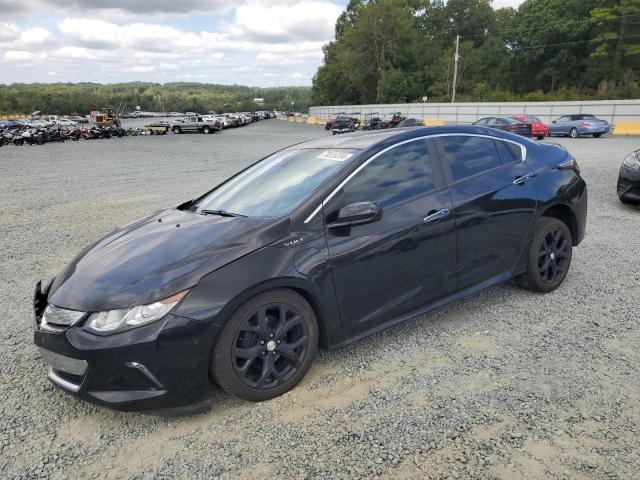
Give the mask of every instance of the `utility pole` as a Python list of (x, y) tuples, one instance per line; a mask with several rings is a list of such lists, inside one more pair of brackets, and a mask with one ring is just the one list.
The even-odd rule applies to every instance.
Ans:
[(459, 58), (459, 43), (460, 35), (457, 35), (456, 38), (455, 50), (454, 61), (454, 74), (453, 79), (452, 98), (451, 102), (454, 103), (455, 99), (457, 83), (458, 64)]

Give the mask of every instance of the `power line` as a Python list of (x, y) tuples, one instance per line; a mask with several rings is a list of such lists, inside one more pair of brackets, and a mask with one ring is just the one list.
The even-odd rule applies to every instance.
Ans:
[[(492, 36), (499, 36), (514, 33), (518, 33), (513, 29), (511, 30), (505, 30), (498, 32), (487, 32), (479, 34), (465, 35), (461, 35), (461, 38), (474, 38)], [(525, 30), (526, 32), (543, 31), (552, 31), (557, 29), (558, 27), (567, 25), (568, 21), (560, 21), (553, 26), (549, 27), (549, 25), (542, 27), (530, 28)], [(613, 20), (623, 18), (636, 17), (640, 17), (640, 13), (634, 14), (615, 16), (611, 16), (605, 20)], [(585, 24), (595, 22), (590, 18), (585, 18), (571, 22), (570, 22), (572, 26), (576, 24)]]
[(517, 48), (520, 50), (526, 49), (541, 48), (553, 46), (559, 46), (577, 44), (594, 42), (595, 41), (609, 41), (621, 39), (632, 38), (640, 38), (640, 35), (631, 35), (627, 36), (621, 36), (614, 38), (604, 38), (600, 39), (596, 38), (592, 39), (579, 41), (565, 42), (546, 44), (535, 45)]

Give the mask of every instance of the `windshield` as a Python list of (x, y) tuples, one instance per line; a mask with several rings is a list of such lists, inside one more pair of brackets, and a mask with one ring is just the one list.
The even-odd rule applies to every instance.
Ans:
[(342, 149), (327, 150), (323, 149), (301, 149), (277, 152), (254, 165), (217, 188), (197, 204), (197, 212), (220, 211), (251, 217), (275, 217), (290, 213), (327, 179), (347, 164), (357, 151)]

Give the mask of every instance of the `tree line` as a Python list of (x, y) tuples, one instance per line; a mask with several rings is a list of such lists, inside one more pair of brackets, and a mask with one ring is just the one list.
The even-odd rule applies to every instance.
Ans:
[[(0, 85), (0, 113), (30, 113), (37, 110), (50, 114), (67, 114), (76, 113), (84, 115), (91, 111), (106, 107), (117, 108), (123, 111), (132, 111), (138, 106), (145, 111), (176, 111), (181, 112), (192, 111), (202, 113), (210, 111), (227, 112), (265, 110), (307, 110), (311, 102), (311, 87), (283, 87), (261, 88), (236, 85), (223, 85), (196, 83), (165, 83), (131, 82), (112, 84), (82, 83), (57, 83), (47, 84), (41, 83)], [(253, 102), (253, 98), (264, 98), (265, 103), (259, 106)]]
[(324, 62), (313, 78), (313, 104), (320, 105), (416, 102), (427, 96), (429, 101), (450, 101), (453, 89), (454, 51), (457, 35), (460, 41), (456, 101), (523, 101), (640, 98), (640, 0), (525, 0), (517, 9), (509, 8), (493, 9), (489, 0), (350, 0), (335, 26), (335, 40), (324, 46)]

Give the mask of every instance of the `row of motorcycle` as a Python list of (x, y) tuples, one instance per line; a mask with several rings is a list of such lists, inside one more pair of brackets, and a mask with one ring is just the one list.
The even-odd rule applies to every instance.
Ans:
[(115, 137), (146, 135), (151, 134), (148, 130), (141, 128), (125, 128), (108, 126), (100, 127), (95, 126), (88, 128), (82, 127), (60, 128), (56, 127), (42, 128), (34, 128), (26, 127), (14, 129), (0, 129), (0, 147), (7, 145), (42, 145), (46, 143), (57, 142), (63, 142), (67, 140), (78, 141), (82, 139), (87, 140), (107, 139)]

